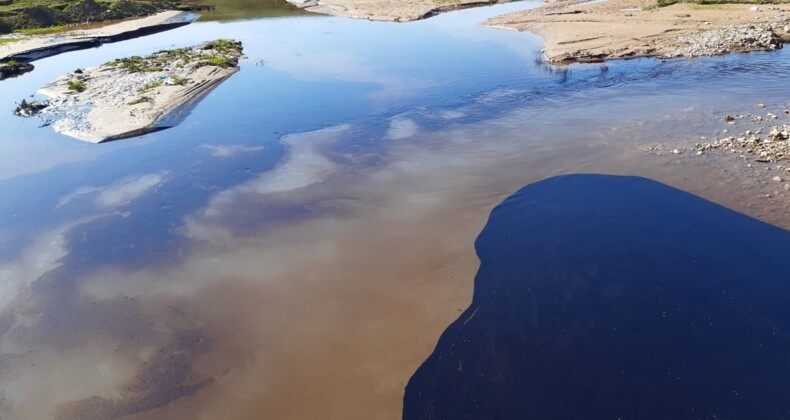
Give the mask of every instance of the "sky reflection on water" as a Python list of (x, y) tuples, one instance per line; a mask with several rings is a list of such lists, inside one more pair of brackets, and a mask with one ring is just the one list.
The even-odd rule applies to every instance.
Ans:
[[(721, 130), (719, 126), (689, 117), (730, 112), (747, 103), (787, 97), (790, 62), (786, 51), (686, 61), (643, 60), (571, 67), (569, 77), (558, 77), (533, 63), (540, 42), (536, 36), (473, 26), (486, 17), (536, 4), (515, 3), (443, 15), (426, 21), (403, 24), (358, 21), (311, 15), (230, 22), (201, 22), (166, 33), (40, 60), (34, 72), (2, 83), (0, 180), (0, 365), (10, 372), (0, 383), (5, 399), (0, 415), (41, 417), (41, 411), (62, 413), (135, 412), (144, 418), (194, 418), (194, 411), (248, 419), (262, 410), (281, 414), (276, 418), (344, 418), (339, 401), (354, 401), (360, 417), (378, 408), (386, 419), (398, 411), (404, 383), (431, 350), (439, 334), (468, 302), (468, 274), (477, 262), (470, 248), (488, 209), (519, 186), (548, 176), (577, 171), (637, 172), (692, 186), (700, 170), (651, 164), (646, 158), (624, 159), (624, 150), (636, 143)], [(198, 43), (219, 36), (243, 40), (246, 56), (241, 71), (207, 96), (178, 127), (141, 137), (97, 146), (57, 135), (36, 120), (11, 117), (12, 104), (63, 73), (125, 56)], [(56, 381), (45, 382), (47, 368), (61, 363), (65, 367)], [(295, 390), (315, 404), (291, 404)], [(645, 121), (645, 127), (631, 136), (628, 123)], [(162, 349), (186, 357), (155, 358)], [(727, 193), (725, 178), (711, 189)], [(76, 377), (86, 377), (81, 387), (69, 387)], [(145, 399), (129, 390), (150, 389)], [(103, 357), (101, 371), (90, 360)]]

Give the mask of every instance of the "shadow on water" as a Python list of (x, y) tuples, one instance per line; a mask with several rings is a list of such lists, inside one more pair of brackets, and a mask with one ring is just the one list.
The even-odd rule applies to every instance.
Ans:
[(404, 419), (455, 419), (459, 418), (550, 419), (787, 418), (790, 414), (790, 361), (786, 351), (790, 344), (790, 282), (790, 268), (784, 259), (790, 252), (790, 233), (660, 183), (643, 178), (596, 175), (570, 175), (545, 180), (523, 188), (494, 209), (475, 245), (482, 264), (476, 276), (473, 303), (442, 335), (435, 350), (409, 381), (404, 398)]

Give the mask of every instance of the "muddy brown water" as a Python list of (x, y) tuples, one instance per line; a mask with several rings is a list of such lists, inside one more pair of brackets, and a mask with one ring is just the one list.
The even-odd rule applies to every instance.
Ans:
[[(512, 4), (447, 14), (420, 23), (394, 24), (311, 16), (199, 23), (158, 35), (39, 61), (36, 72), (3, 83), (2, 101), (10, 111), (0, 118), (4, 128), (0, 158), (0, 344), (0, 415), (4, 419), (258, 419), (399, 419), (405, 383), (433, 350), (441, 333), (469, 306), (478, 260), (472, 247), (492, 208), (522, 186), (553, 176), (574, 173), (600, 173), (648, 177), (786, 229), (790, 226), (784, 187), (770, 181), (775, 169), (726, 154), (671, 153), (722, 132), (749, 129), (744, 123), (724, 124), (724, 113), (781, 112), (787, 105), (789, 56), (784, 52), (696, 60), (616, 62), (606, 66), (573, 66), (562, 75), (534, 65), (539, 42), (534, 36), (476, 27), (486, 16), (533, 5)], [(57, 135), (39, 121), (10, 117), (11, 105), (63, 72), (173, 45), (187, 45), (219, 36), (242, 39), (247, 56), (240, 72), (206, 98), (180, 126), (140, 138), (96, 146)]]

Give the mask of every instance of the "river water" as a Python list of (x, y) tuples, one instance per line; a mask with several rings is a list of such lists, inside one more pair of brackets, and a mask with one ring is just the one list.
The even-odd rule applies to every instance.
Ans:
[[(770, 180), (770, 169), (750, 168), (737, 156), (655, 154), (646, 149), (658, 143), (682, 148), (729, 128), (720, 117), (753, 110), (758, 101), (777, 114), (787, 107), (790, 55), (784, 51), (692, 60), (639, 60), (553, 69), (539, 63), (539, 37), (476, 26), (488, 17), (539, 5), (522, 2), (449, 13), (424, 21), (402, 24), (360, 21), (266, 9), (256, 16), (227, 12), (169, 32), (37, 61), (35, 72), (2, 82), (0, 189), (0, 417), (12, 419), (334, 418), (399, 419), (405, 383), (431, 353), (441, 333), (469, 306), (478, 263), (473, 244), (493, 207), (525, 184), (568, 173), (605, 173), (646, 176), (787, 229), (787, 194)], [(59, 135), (36, 120), (12, 117), (13, 104), (63, 73), (118, 58), (221, 37), (242, 40), (246, 53), (239, 72), (213, 91), (177, 127), (138, 138), (93, 146)]]

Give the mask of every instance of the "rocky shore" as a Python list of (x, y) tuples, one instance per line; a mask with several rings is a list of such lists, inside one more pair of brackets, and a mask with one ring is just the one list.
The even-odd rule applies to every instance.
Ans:
[(761, 183), (771, 182), (780, 185), (786, 191), (790, 191), (790, 109), (767, 107), (763, 104), (756, 104), (757, 112), (723, 116), (720, 123), (723, 128), (717, 131), (717, 135), (709, 137), (705, 136), (691, 142), (668, 144), (660, 144), (649, 147), (644, 151), (653, 154), (667, 156), (673, 155), (682, 160), (703, 158), (705, 163), (714, 167), (725, 167), (735, 163), (740, 177), (752, 178)]
[(507, 3), (515, 0), (285, 0), (292, 4), (309, 11), (322, 14), (380, 21), (389, 21), (404, 22), (424, 19), (442, 13), (466, 8), (484, 6), (500, 3)]
[(653, 0), (612, 0), (591, 4), (568, 0), (549, 4), (539, 8), (496, 17), (483, 24), (487, 26), (522, 31), (532, 31), (542, 36), (545, 41), (543, 53), (548, 61), (554, 64), (567, 64), (577, 62), (599, 62), (611, 59), (623, 59), (641, 57), (655, 57), (664, 58), (709, 56), (741, 51), (770, 50), (780, 48), (790, 39), (790, 5), (713, 4), (709, 5), (681, 3), (659, 8)]
[(205, 94), (239, 70), (238, 63), (242, 53), (242, 46), (240, 42), (226, 40), (218, 40), (192, 47), (159, 51), (147, 57), (136, 56), (115, 60), (97, 67), (76, 71), (60, 78), (41, 89), (39, 93), (51, 98), (45, 102), (20, 104), (16, 114), (24, 116), (36, 114), (58, 132), (87, 142), (98, 143), (136, 136), (174, 126)]

